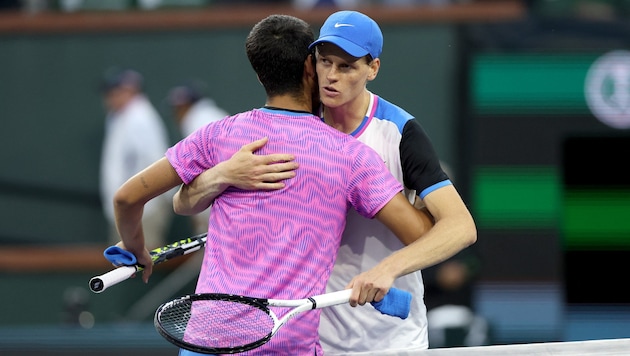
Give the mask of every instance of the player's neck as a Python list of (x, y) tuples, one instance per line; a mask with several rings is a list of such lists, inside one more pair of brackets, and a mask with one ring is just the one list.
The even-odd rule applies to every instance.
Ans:
[(302, 100), (297, 100), (294, 96), (288, 95), (277, 96), (268, 98), (264, 106), (271, 107), (281, 109), (288, 109), (286, 110), (301, 112), (301, 111), (308, 112), (312, 112), (312, 105), (311, 101), (306, 99)]
[(329, 107), (324, 107), (324, 111), (323, 115), (325, 123), (339, 131), (349, 134), (355, 131), (363, 121), (369, 105), (369, 101), (370, 97), (369, 92), (365, 91), (364, 93), (356, 98), (352, 101), (338, 107), (333, 108)]

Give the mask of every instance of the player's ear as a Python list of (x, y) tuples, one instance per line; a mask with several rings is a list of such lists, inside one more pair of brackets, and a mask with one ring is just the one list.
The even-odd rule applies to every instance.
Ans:
[(309, 54), (304, 64), (304, 66), (305, 74), (310, 77), (314, 78), (315, 76), (315, 65), (314, 54), (310, 53), (312, 54)]
[(380, 58), (377, 58), (372, 60), (369, 64), (370, 70), (368, 74), (368, 81), (370, 81), (374, 80), (377, 76), (378, 72), (380, 68)]
[(308, 95), (313, 97), (314, 100), (317, 91), (318, 95), (317, 79), (316, 75), (315, 68), (311, 59), (311, 54), (306, 59), (304, 63), (304, 69), (302, 81), (303, 81), (303, 88), (308, 91)]

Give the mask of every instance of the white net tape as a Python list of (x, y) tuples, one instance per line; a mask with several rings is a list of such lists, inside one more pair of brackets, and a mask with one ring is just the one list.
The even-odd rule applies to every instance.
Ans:
[(630, 338), (626, 339), (618, 339), (560, 342), (536, 343), (527, 344), (484, 346), (430, 349), (425, 351), (413, 352), (383, 353), (379, 355), (396, 356), (479, 356), (495, 355), (508, 356), (535, 355), (554, 356), (558, 355), (567, 356), (586, 355), (590, 356), (597, 355), (605, 355), (609, 356), (616, 355), (622, 355), (626, 356), (630, 355)]

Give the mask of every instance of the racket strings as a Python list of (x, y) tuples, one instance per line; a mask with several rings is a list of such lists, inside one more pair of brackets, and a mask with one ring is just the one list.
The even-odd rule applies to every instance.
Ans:
[(252, 305), (226, 300), (186, 300), (174, 304), (170, 307), (163, 310), (160, 315), (160, 322), (164, 330), (168, 332), (173, 337), (187, 343), (210, 349), (235, 348), (257, 342), (268, 337), (274, 326), (274, 320), (266, 311)]

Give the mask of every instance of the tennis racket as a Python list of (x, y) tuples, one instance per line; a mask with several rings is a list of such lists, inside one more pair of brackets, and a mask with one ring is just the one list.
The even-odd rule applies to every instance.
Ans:
[[(291, 300), (265, 299), (235, 295), (214, 293), (210, 294), (192, 294), (164, 303), (155, 311), (154, 324), (159, 334), (174, 345), (194, 352), (206, 354), (229, 354), (242, 352), (262, 346), (290, 319), (307, 310), (317, 309), (349, 302), (352, 290), (345, 290), (311, 297), (307, 299)], [(371, 304), (382, 313), (406, 319), (409, 312), (411, 297), (409, 292), (391, 287), (384, 299)], [(294, 307), (279, 319), (269, 307)]]
[[(143, 270), (143, 266), (137, 264), (136, 258), (132, 253), (117, 246), (109, 246), (104, 253), (105, 257), (111, 262), (118, 265), (124, 265), (102, 275), (91, 278), (89, 282), (90, 289), (95, 293), (100, 293), (109, 287), (128, 279), (136, 273)], [(153, 264), (156, 265), (167, 261), (173, 258), (191, 253), (197, 251), (206, 245), (207, 232), (199, 235), (193, 236), (159, 248), (150, 251)]]

